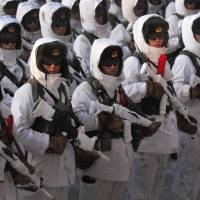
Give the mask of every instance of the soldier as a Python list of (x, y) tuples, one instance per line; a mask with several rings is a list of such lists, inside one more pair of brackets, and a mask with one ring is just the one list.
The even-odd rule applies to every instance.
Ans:
[[(96, 135), (99, 139), (96, 144), (97, 148), (101, 150), (109, 158), (109, 162), (101, 158), (96, 158), (92, 163), (82, 170), (82, 176), (80, 186), (80, 191), (79, 200), (91, 200), (95, 199), (100, 200), (118, 200), (122, 199), (130, 176), (133, 156), (133, 151), (131, 143), (132, 137), (130, 139), (131, 126), (126, 126), (127, 121), (124, 121), (127, 115), (118, 115), (124, 109), (120, 105), (132, 106), (126, 100), (124, 91), (120, 86), (123, 79), (123, 55), (122, 48), (111, 40), (103, 38), (95, 40), (92, 46), (90, 60), (90, 66), (92, 77), (80, 84), (76, 89), (72, 97), (72, 103), (75, 113), (83, 124), (88, 132), (89, 137)], [(149, 130), (146, 132), (152, 133), (156, 132), (160, 124), (152, 122), (138, 115), (138, 123), (144, 123)], [(112, 113), (103, 109), (107, 106), (110, 108)], [(95, 111), (97, 108), (98, 112)]]
[[(187, 108), (189, 113), (199, 121), (199, 100), (200, 88), (199, 75), (200, 47), (200, 38), (199, 40), (200, 32), (200, 18), (199, 13), (198, 14), (185, 17), (182, 23), (182, 33), (183, 41), (185, 48), (183, 49), (175, 60), (172, 70), (174, 76), (173, 80), (175, 89), (178, 97), (184, 104)], [(200, 143), (199, 142), (199, 127), (197, 133), (197, 134), (193, 136), (189, 136), (184, 132), (180, 132), (181, 140), (180, 151), (178, 155), (178, 159), (174, 188), (174, 192), (177, 200), (182, 199), (182, 200), (199, 199), (195, 195), (196, 191), (195, 190), (199, 185), (199, 180), (198, 176), (200, 163), (199, 160)]]
[(81, 0), (80, 4), (79, 5), (80, 9), (81, 21), (83, 29), (84, 29), (82, 34), (78, 36), (74, 42), (73, 48), (76, 55), (79, 59), (81, 63), (81, 65), (87, 77), (88, 75), (89, 77), (89, 65), (91, 46), (95, 39), (100, 38), (106, 38), (110, 36), (111, 29), (111, 25), (108, 19), (108, 12), (110, 5), (110, 1), (108, 0), (100, 0), (102, 1), (94, 0)]
[(17, 9), (19, 2), (18, 0), (1, 0), (0, 3), (0, 13), (1, 17), (3, 15), (11, 15), (9, 16), (15, 17)]
[[(35, 168), (37, 177), (43, 177), (43, 187), (57, 200), (64, 200), (68, 199), (68, 191), (70, 186), (74, 183), (75, 177), (75, 167), (74, 152), (72, 146), (68, 141), (64, 135), (71, 133), (72, 130), (70, 114), (66, 110), (68, 107), (70, 100), (70, 87), (68, 67), (66, 56), (67, 50), (65, 45), (59, 40), (51, 38), (41, 38), (34, 44), (30, 59), (30, 64), (32, 75), (34, 79), (20, 88), (16, 93), (13, 99), (13, 103), (11, 108), (16, 128), (16, 140), (20, 142), (27, 151), (32, 154), (32, 163)], [(36, 195), (34, 192), (32, 195)]]
[[(137, 53), (125, 60), (124, 68), (125, 80), (123, 85), (127, 94), (134, 102), (139, 104), (144, 112), (150, 119), (153, 118), (156, 120), (160, 119), (162, 123), (156, 134), (148, 138), (144, 138), (139, 146), (138, 150), (135, 154), (133, 172), (128, 192), (131, 200), (158, 200), (163, 187), (165, 176), (165, 171), (167, 167), (168, 159), (168, 155), (177, 151), (179, 141), (177, 131), (176, 118), (171, 105), (169, 98), (165, 96), (163, 88), (159, 82), (153, 79), (153, 77), (149, 78), (150, 75), (155, 74), (160, 74), (163, 78), (164, 82), (168, 82), (172, 80), (172, 74), (170, 70), (170, 67), (165, 58), (167, 58), (160, 55), (165, 54), (168, 40), (168, 23), (158, 15), (149, 14), (141, 17), (137, 20), (133, 27), (133, 32)], [(153, 73), (146, 72), (146, 69), (151, 69)], [(153, 82), (149, 80), (154, 80)]]
[(16, 18), (18, 21), (22, 26), (22, 35), (23, 51), (21, 57), (23, 60), (27, 62), (29, 58), (33, 45), (36, 41), (38, 39), (42, 37), (40, 28), (39, 17), (39, 11), (40, 5), (35, 2), (23, 2), (21, 3), (20, 3), (17, 9)]
[(81, 33), (82, 28), (80, 16), (79, 6), (80, 0), (63, 0), (62, 3), (63, 5), (68, 7), (69, 9), (70, 7), (71, 13), (71, 26), (74, 39)]
[(20, 25), (15, 19), (10, 17), (11, 16), (1, 16), (0, 19), (0, 62), (1, 68), (0, 72), (1, 76), (1, 84), (3, 99), (3, 103), (10, 107), (12, 99), (16, 90), (27, 81), (30, 77), (30, 71), (28, 65), (20, 59), (19, 58), (19, 57), (21, 53), (22, 44), (21, 39), (21, 30)]

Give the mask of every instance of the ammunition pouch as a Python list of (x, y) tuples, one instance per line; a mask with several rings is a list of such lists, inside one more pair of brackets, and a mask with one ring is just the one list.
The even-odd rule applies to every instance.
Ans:
[(192, 122), (195, 124), (196, 124), (196, 126), (191, 124), (186, 120), (184, 116), (177, 111), (174, 113), (176, 113), (177, 121), (177, 125), (178, 129), (190, 135), (194, 135), (196, 133), (197, 129), (197, 121), (194, 117), (190, 116), (189, 117), (189, 118), (191, 121)]
[(157, 97), (146, 97), (144, 98), (143, 98), (141, 102), (140, 101), (139, 105), (142, 110), (142, 112), (146, 114), (147, 115), (159, 115), (159, 111), (161, 98)]
[(45, 119), (41, 117), (37, 117), (34, 122), (32, 126), (30, 127), (35, 131), (46, 133), (50, 135), (50, 136), (54, 136), (58, 131), (58, 130), (52, 121), (45, 120)]

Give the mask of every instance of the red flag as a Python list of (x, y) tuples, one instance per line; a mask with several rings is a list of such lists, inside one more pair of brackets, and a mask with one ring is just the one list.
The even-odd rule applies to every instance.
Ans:
[(159, 58), (157, 72), (158, 75), (159, 73), (162, 77), (164, 74), (165, 70), (165, 66), (167, 59), (167, 58), (166, 54), (161, 54)]
[(12, 135), (13, 127), (13, 117), (14, 116), (10, 115), (5, 119), (7, 126), (7, 132), (9, 140), (12, 140), (13, 138), (13, 133)]

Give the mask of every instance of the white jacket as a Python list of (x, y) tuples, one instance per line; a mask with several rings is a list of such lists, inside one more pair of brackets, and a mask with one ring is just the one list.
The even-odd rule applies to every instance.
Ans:
[[(32, 110), (34, 105), (32, 93), (32, 87), (30, 83), (25, 83), (16, 93), (13, 99), (13, 103), (11, 107), (11, 110), (14, 118), (14, 122), (16, 127), (16, 131), (15, 135), (17, 140), (23, 145), (25, 149), (33, 155), (32, 163), (36, 170), (36, 175), (44, 178), (44, 186), (49, 187), (61, 187), (70, 185), (74, 183), (75, 177), (75, 167), (74, 152), (71, 144), (68, 143), (62, 155), (44, 153), (48, 147), (49, 143), (49, 135), (45, 133), (34, 131), (31, 127), (35, 119), (35, 117)], [(31, 66), (31, 70), (32, 74), (42, 85), (48, 89), (58, 98), (58, 88), (66, 79), (62, 78), (58, 75), (51, 76), (47, 75), (47, 79), (45, 79), (45, 74), (38, 70), (36, 63), (37, 48), (41, 45), (48, 42), (56, 41), (56, 39), (48, 38), (40, 38), (35, 44), (32, 51), (30, 60)], [(49, 105), (52, 106), (55, 104), (51, 97), (46, 93), (44, 98)], [(70, 97), (70, 88), (64, 83), (68, 97)]]
[[(158, 131), (153, 136), (144, 138), (141, 143), (139, 147), (138, 152), (152, 153), (159, 154), (168, 154), (177, 151), (179, 141), (177, 133), (176, 118), (173, 112), (169, 112), (165, 117)], [(140, 73), (141, 64), (136, 57), (132, 56), (125, 60), (124, 66), (124, 70), (125, 80), (123, 86), (128, 96), (136, 103), (140, 103), (142, 99), (146, 96), (146, 84), (143, 79), (142, 75)], [(141, 52), (145, 53), (155, 64), (158, 64), (158, 60), (161, 54), (165, 53), (165, 48), (155, 48), (148, 45), (144, 40), (142, 32), (142, 28), (145, 22), (150, 18), (155, 16), (159, 17), (159, 15), (152, 15), (148, 14), (139, 18), (134, 25), (134, 33), (133, 31), (134, 39)], [(167, 81), (171, 80), (172, 76), (170, 69), (170, 66), (166, 63), (164, 77)], [(156, 72), (156, 68), (152, 66), (152, 70)], [(150, 118), (153, 116), (149, 116)]]
[[(106, 162), (100, 158), (89, 168), (83, 171), (84, 174), (90, 175), (94, 177), (106, 180), (119, 181), (128, 181), (131, 171), (131, 167), (133, 156), (133, 152), (132, 147), (130, 143), (126, 144), (122, 138), (118, 139), (112, 139), (112, 150), (108, 152), (103, 152), (110, 158), (110, 162)], [(90, 102), (93, 101), (98, 101), (97, 97), (95, 93), (91, 87), (88, 82), (82, 82), (76, 89), (72, 97), (72, 103), (74, 110), (78, 117), (81, 122), (86, 126), (86, 130), (98, 130), (98, 117), (93, 114), (89, 114)], [(106, 47), (110, 45), (116, 45), (116, 44), (107, 39), (100, 39), (95, 41), (92, 47), (91, 54), (90, 64), (92, 73), (95, 78), (100, 81), (100, 82), (106, 90), (109, 96), (113, 99), (114, 92), (118, 87), (121, 83), (123, 79), (123, 72), (117, 77), (109, 76), (102, 73), (98, 68), (99, 59), (101, 54)]]
[[(196, 74), (196, 70), (191, 60), (188, 56), (184, 55), (179, 55), (176, 59), (172, 69), (173, 75), (173, 80), (175, 91), (176, 89), (177, 96), (180, 100), (181, 101), (187, 106), (189, 114), (193, 116), (199, 121), (200, 106), (199, 99), (190, 99), (190, 93), (189, 91), (192, 86), (191, 85), (191, 81), (192, 77)], [(182, 31), (183, 41), (185, 46), (184, 50), (187, 50), (197, 55), (198, 56), (200, 56), (200, 43), (198, 43), (194, 37), (192, 30), (192, 26), (193, 22), (195, 19), (200, 17), (200, 15), (196, 13), (196, 15), (189, 16), (184, 18), (182, 25)], [(197, 61), (200, 65), (200, 59), (197, 58)]]

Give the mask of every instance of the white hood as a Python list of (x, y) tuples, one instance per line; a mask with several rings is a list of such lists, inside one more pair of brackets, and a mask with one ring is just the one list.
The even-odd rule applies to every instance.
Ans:
[(68, 7), (69, 9), (70, 7), (70, 11), (71, 10), (73, 6), (76, 1), (77, 0), (62, 0), (61, 2), (63, 5)]
[(142, 52), (147, 55), (147, 57), (157, 65), (158, 64), (158, 60), (161, 54), (165, 54), (166, 53), (166, 49), (165, 47), (159, 48), (152, 47), (146, 43), (143, 34), (142, 29), (144, 24), (149, 18), (154, 17), (159, 17), (163, 19), (161, 16), (154, 14), (147, 14), (149, 15), (145, 15), (139, 18), (138, 19), (133, 26), (133, 32), (134, 40), (136, 43), (141, 52)]
[[(16, 18), (17, 19), (19, 23), (21, 23), (24, 16), (29, 12), (35, 9), (40, 9), (40, 5), (38, 3), (31, 1), (29, 2), (23, 2), (19, 4), (17, 9)], [(22, 36), (31, 42), (21, 39), (23, 40), (23, 44), (27, 49), (31, 50), (33, 46), (33, 45), (36, 41), (38, 39), (42, 37), (40, 28), (38, 31), (34, 32), (30, 32), (26, 31), (22, 26)]]
[(122, 47), (123, 46), (128, 45), (129, 42), (131, 42), (131, 37), (129, 33), (128, 33), (126, 29), (122, 24), (119, 24), (111, 31), (110, 38), (111, 39), (116, 42)]
[(186, 0), (175, 0), (175, 5), (176, 13), (181, 14), (179, 15), (186, 16), (191, 15), (196, 13), (200, 10), (197, 10), (191, 11), (186, 8), (184, 4), (184, 1)]
[(99, 39), (95, 40), (93, 44), (91, 49), (90, 60), (90, 70), (92, 74), (96, 79), (100, 81), (100, 82), (106, 90), (109, 96), (112, 98), (114, 94), (114, 92), (122, 82), (124, 78), (123, 71), (123, 63), (122, 66), (121, 73), (120, 75), (116, 77), (108, 75), (105, 74), (100, 71), (99, 67), (98, 67), (101, 55), (105, 48), (106, 48), (109, 46), (119, 46), (118, 44), (113, 41), (112, 40), (103, 38), (104, 39)]
[(122, 12), (125, 19), (130, 23), (134, 24), (134, 23), (137, 19), (138, 18), (135, 14), (133, 10), (137, 4), (137, 2), (140, 0), (122, 0)]
[(16, 14), (16, 19), (17, 19), (19, 23), (21, 23), (24, 16), (29, 12), (35, 9), (39, 9), (40, 7), (40, 5), (38, 3), (34, 2), (21, 2), (23, 3), (19, 3)]
[[(3, 50), (1, 47), (0, 50), (0, 60), (5, 62), (3, 63), (7, 65), (7, 66), (11, 66), (15, 64), (16, 64), (16, 58), (20, 56), (21, 52), (21, 49), (11, 50)], [(5, 15), (0, 17), (0, 31), (9, 24), (12, 23), (16, 23), (20, 25), (15, 18), (12, 18), (12, 17), (8, 15)]]
[(200, 14), (195, 14), (197, 15), (193, 15), (185, 17), (182, 23), (182, 34), (183, 42), (185, 46), (184, 50), (188, 50), (194, 53), (198, 56), (200, 56), (200, 43), (198, 42), (197, 41), (194, 37), (194, 35), (192, 31), (192, 27), (194, 20), (200, 17)]
[(40, 10), (39, 15), (41, 28), (42, 36), (45, 37), (54, 37), (58, 39), (63, 41), (64, 42), (71, 42), (72, 37), (71, 35), (61, 36), (58, 35), (54, 33), (51, 27), (52, 22), (52, 18), (53, 14), (60, 8), (65, 6), (60, 3), (56, 2), (49, 2), (45, 4), (40, 8)]
[(109, 14), (110, 13), (115, 16), (121, 21), (125, 21), (125, 20), (122, 14), (122, 8), (116, 5), (115, 1), (113, 0), (109, 0), (111, 1), (111, 5), (109, 10)]
[[(81, 0), (79, 5), (80, 11), (81, 21), (83, 29), (90, 33), (92, 33), (95, 35), (102, 37), (102, 32), (105, 31), (109, 32), (110, 29), (111, 31), (111, 27), (110, 23), (108, 23), (104, 25), (99, 25), (96, 23), (95, 16), (95, 11), (96, 7), (104, 0)], [(110, 4), (110, 0), (106, 0), (108, 6), (108, 10), (109, 10)], [(96, 33), (100, 32), (100, 34), (99, 35)], [(105, 36), (107, 34), (106, 32)]]
[(38, 81), (52, 92), (54, 93), (54, 95), (58, 97), (58, 88), (61, 82), (67, 79), (62, 78), (61, 75), (62, 74), (47, 74), (45, 78), (45, 73), (44, 73), (38, 69), (37, 65), (36, 58), (38, 47), (42, 45), (42, 44), (49, 43), (55, 41), (63, 42), (55, 38), (39, 38), (41, 39), (37, 40), (33, 47), (30, 57), (29, 62), (31, 72), (32, 76), (36, 78)]

